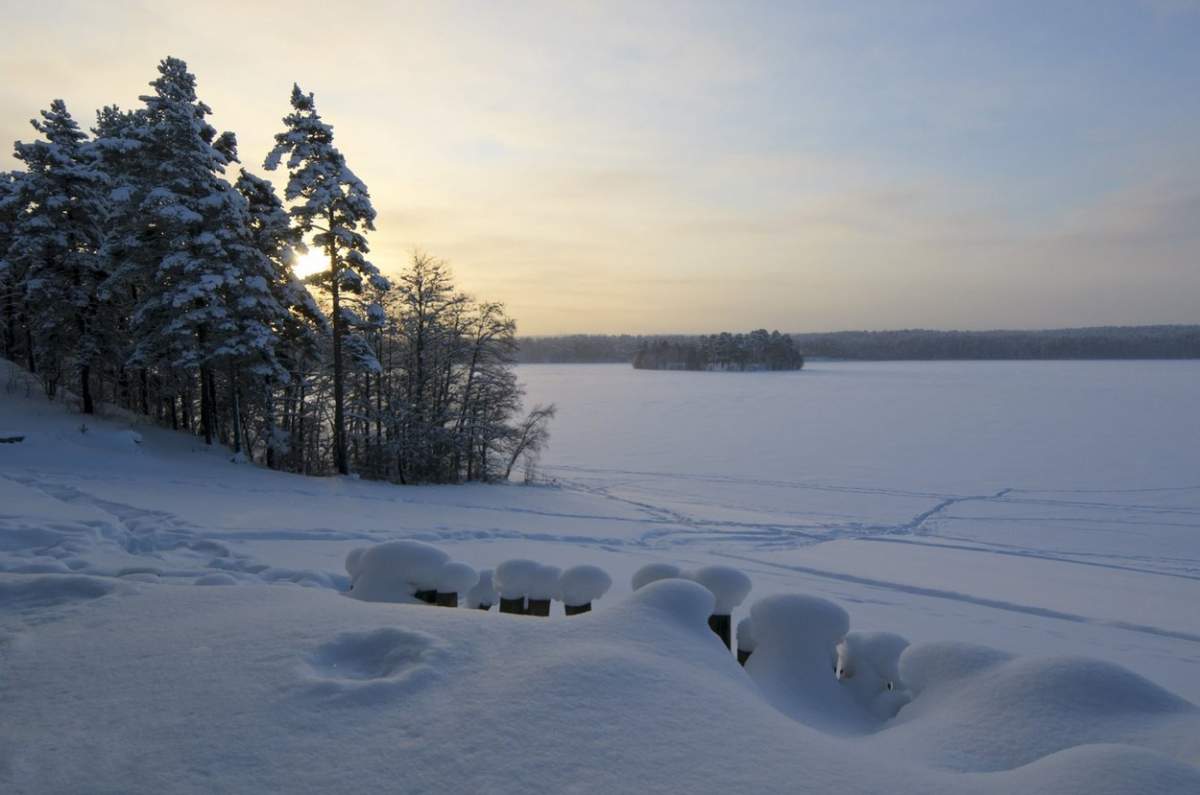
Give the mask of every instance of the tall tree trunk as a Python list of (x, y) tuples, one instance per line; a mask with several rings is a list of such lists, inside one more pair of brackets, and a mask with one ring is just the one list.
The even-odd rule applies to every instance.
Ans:
[[(27, 369), (32, 374), (37, 374), (36, 361), (33, 342), (32, 332), (28, 324), (26, 324), (25, 333), (26, 355), (27, 353)], [(25, 316), (28, 318), (28, 314)]]
[(181, 396), (182, 419), (184, 430), (189, 433), (193, 433), (193, 416), (192, 379), (190, 374), (185, 376), (185, 385), (184, 392)]
[(303, 376), (301, 376), (298, 391), (297, 416), (298, 418), (298, 443), (297, 447), (299, 456), (297, 470), (304, 474), (308, 474), (308, 461), (305, 446), (305, 432), (306, 428), (305, 421), (305, 392)]
[(201, 426), (206, 445), (212, 445), (214, 433), (214, 406), (213, 383), (211, 371), (206, 367), (202, 367), (200, 371), (201, 383)]
[(3, 292), (4, 298), (5, 331), (4, 338), (4, 353), (7, 358), (15, 360), (16, 336), (16, 316), (13, 298), (13, 289), (5, 285), (0, 288)]
[[(334, 421), (333, 433), (334, 461), (338, 474), (349, 475), (344, 424), (344, 379), (342, 346), (343, 322), (340, 312), (340, 279), (339, 266), (336, 249), (336, 241), (331, 231), (329, 248), (331, 279), (332, 307), (333, 316), (332, 323), (334, 363)], [(329, 229), (333, 229), (333, 217), (329, 217)]]
[(80, 386), (82, 405), (82, 412), (85, 414), (94, 414), (94, 408), (93, 399), (90, 387), (91, 373), (91, 366), (85, 363), (80, 366)]
[(243, 434), (240, 410), (239, 388), (237, 382), (236, 367), (231, 364), (229, 375), (229, 395), (233, 424), (232, 428), (233, 436), (233, 449), (235, 454), (241, 453), (243, 449)]

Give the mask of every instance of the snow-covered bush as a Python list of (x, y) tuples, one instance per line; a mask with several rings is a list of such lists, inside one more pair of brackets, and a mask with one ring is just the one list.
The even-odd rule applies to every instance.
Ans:
[(436, 601), (439, 606), (457, 607), (460, 595), (465, 596), (469, 590), (477, 584), (479, 576), (475, 569), (467, 564), (455, 561), (451, 561), (443, 565), (438, 574), (436, 593)]
[(573, 615), (589, 611), (593, 601), (600, 598), (611, 588), (612, 582), (611, 577), (602, 569), (593, 565), (579, 565), (567, 569), (560, 576), (558, 586), (559, 595), (564, 605), (564, 610), (567, 615)]
[(478, 609), (488, 610), (496, 600), (496, 592), (493, 580), (493, 569), (482, 569), (478, 575), (478, 580), (467, 594), (467, 608)]
[(680, 578), (682, 573), (679, 567), (670, 564), (660, 563), (651, 563), (643, 566), (634, 573), (631, 581), (632, 589), (636, 591), (653, 582), (664, 579)]
[(415, 602), (414, 596), (421, 596), (421, 601), (433, 601), (419, 594), (423, 590), (435, 593), (438, 575), (449, 556), (441, 549), (418, 541), (400, 540), (380, 544), (362, 549), (351, 550), (346, 559), (346, 568), (351, 577), (351, 596), (362, 601), (387, 602)]

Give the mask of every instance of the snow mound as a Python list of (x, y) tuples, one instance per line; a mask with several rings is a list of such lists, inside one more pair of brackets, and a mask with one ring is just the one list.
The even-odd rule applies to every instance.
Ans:
[[(1185, 760), (1200, 760), (1200, 709), (1125, 668), (1103, 661), (1079, 657), (1017, 658), (979, 666), (984, 657), (976, 647), (957, 648), (952, 644), (930, 644), (931, 648), (916, 647), (901, 657), (901, 672), (923, 683), (913, 700), (899, 715), (898, 724), (887, 732), (887, 741), (907, 754), (953, 769), (984, 772), (1012, 769), (1075, 745), (1090, 743), (1121, 743), (1139, 745)], [(944, 669), (960, 675), (941, 680), (935, 674)], [(974, 672), (964, 673), (963, 658), (976, 664)], [(951, 657), (950, 664), (938, 658)]]
[(653, 582), (665, 579), (679, 578), (683, 576), (680, 567), (663, 563), (650, 563), (639, 568), (633, 575), (631, 581), (632, 590), (636, 591)]
[(829, 733), (840, 734), (866, 733), (878, 729), (883, 721), (864, 706), (852, 691), (835, 677), (836, 649), (849, 630), (849, 616), (840, 606), (820, 598), (797, 594), (778, 594), (761, 599), (750, 608), (756, 645), (754, 653), (746, 663), (746, 670), (772, 705), (797, 721)]
[(899, 660), (905, 649), (910, 645), (907, 639), (894, 633), (884, 632), (864, 633), (860, 632), (850, 632), (838, 646), (838, 678), (850, 678), (863, 673), (870, 669), (881, 676), (893, 680), (899, 680)]
[(467, 595), (467, 607), (476, 609), (483, 605), (491, 605), (496, 603), (496, 593), (493, 581), (493, 569), (484, 569), (479, 572), (477, 582), (469, 591)]
[(753, 623), (752, 618), (746, 617), (739, 622), (736, 629), (737, 647), (738, 651), (753, 652), (756, 647), (756, 642), (753, 629)]
[(524, 597), (529, 592), (533, 578), (539, 569), (541, 564), (525, 559), (512, 559), (503, 562), (496, 569), (494, 573), (494, 584), (497, 591), (502, 598), (513, 599)]
[(982, 780), (996, 780), (999, 785), (995, 791), (1028, 795), (1063, 795), (1076, 792), (1080, 795), (1123, 794), (1134, 795), (1200, 792), (1200, 769), (1150, 750), (1125, 745), (1105, 744), (1090, 744), (1065, 749), (1030, 764), (1002, 774), (990, 774)]
[(968, 677), (1011, 660), (1013, 655), (990, 647), (954, 642), (933, 642), (911, 646), (904, 650), (899, 661), (899, 677), (907, 688), (916, 697), (934, 684), (944, 686), (949, 683)]
[(709, 589), (715, 596), (714, 615), (730, 615), (733, 609), (742, 603), (752, 588), (752, 583), (749, 577), (736, 568), (722, 565), (713, 565), (704, 567), (688, 572), (686, 576)]
[(849, 689), (866, 709), (882, 719), (892, 718), (909, 700), (909, 696), (902, 686), (899, 673), (899, 659), (910, 643), (901, 636), (888, 632), (861, 633), (851, 632), (836, 647), (837, 658), (835, 676), (843, 686)]
[(566, 605), (574, 607), (584, 605), (602, 597), (611, 588), (612, 582), (611, 577), (602, 569), (593, 565), (578, 565), (567, 569), (561, 574), (558, 587), (561, 600)]
[(351, 550), (347, 555), (344, 564), (347, 574), (353, 579), (359, 573), (361, 562), (363, 555), (366, 551), (366, 547), (360, 547)]
[(418, 590), (432, 590), (436, 588), (438, 575), (449, 557), (442, 549), (417, 541), (401, 540), (374, 545), (361, 551), (351, 550), (346, 559), (347, 571), (353, 566), (358, 573), (351, 572), (351, 596), (362, 601), (412, 603), (412, 595)]
[(527, 596), (531, 600), (547, 600), (557, 598), (559, 581), (561, 569), (555, 566), (538, 564), (529, 576)]
[(774, 646), (806, 649), (820, 649), (825, 658), (831, 661), (837, 644), (849, 632), (849, 617), (845, 610), (831, 601), (803, 594), (777, 594), (758, 600), (751, 608), (751, 618), (759, 647)]
[(712, 613), (715, 600), (711, 592), (699, 584), (683, 579), (664, 579), (659, 581), (655, 581), (634, 592), (627, 602), (637, 611), (650, 610), (665, 616), (673, 623), (702, 630), (711, 636), (707, 626), (707, 619)]
[(479, 576), (475, 569), (465, 563), (452, 561), (443, 565), (439, 573), (436, 588), (439, 593), (465, 594), (479, 582)]

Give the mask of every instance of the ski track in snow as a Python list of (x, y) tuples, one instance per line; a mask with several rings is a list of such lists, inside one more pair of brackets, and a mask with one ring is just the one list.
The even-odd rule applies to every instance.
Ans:
[(1144, 624), (1095, 618), (1046, 608), (978, 597), (963, 593), (871, 578), (797, 565), (785, 564), (729, 553), (716, 553), (724, 557), (771, 568), (781, 569), (805, 575), (861, 585), (876, 589), (899, 592), (916, 596), (966, 603), (987, 608), (1076, 623), (1097, 625), (1200, 644), (1200, 634), (1177, 631)]
[[(254, 527), (207, 530), (166, 511), (148, 509), (96, 496), (80, 487), (56, 481), (54, 475), (33, 472), (0, 476), (68, 504), (87, 506), (109, 520), (85, 523), (128, 554), (162, 560), (164, 553), (183, 552), (209, 556), (220, 563), (201, 565), (199, 569), (253, 569), (258, 561), (233, 552), (227, 544), (242, 541), (277, 542), (307, 541), (374, 542), (391, 538), (411, 538), (433, 542), (514, 541), (570, 544), (614, 550), (665, 550), (691, 547), (772, 550), (795, 549), (841, 540), (911, 544), (982, 554), (1034, 559), (1200, 581), (1200, 561), (1189, 558), (1170, 558), (1068, 550), (1052, 554), (1042, 549), (1005, 545), (935, 532), (939, 518), (962, 522), (1067, 523), (1108, 525), (1120, 532), (1143, 525), (1200, 530), (1200, 524), (1162, 521), (1162, 516), (1200, 516), (1200, 508), (1057, 499), (1033, 495), (1099, 493), (1091, 490), (1047, 492), (1008, 486), (989, 494), (949, 495), (888, 488), (875, 489), (799, 482), (571, 467), (547, 468), (563, 491), (593, 496), (636, 511), (640, 517), (600, 513), (576, 513), (507, 505), (478, 505), (451, 500), (446, 507), (473, 512), (635, 526), (632, 534), (559, 534), (502, 527), (465, 529), (405, 529), (401, 527), (349, 530)], [(929, 508), (894, 524), (857, 521), (761, 522), (703, 518), (679, 509), (680, 497), (664, 490), (654, 502), (654, 484), (660, 481), (838, 493), (936, 500)], [(969, 503), (1011, 506), (1033, 505), (1055, 509), (1088, 509), (1110, 513), (1155, 514), (1154, 520), (1146, 522), (1113, 516), (951, 516), (949, 509)], [(696, 503), (699, 510), (743, 512), (747, 507), (710, 490)], [(402, 492), (385, 496), (355, 495), (355, 500), (372, 500), (402, 506), (421, 502), (406, 498)], [(312, 491), (247, 488), (244, 493), (313, 497)], [(1132, 494), (1199, 492), (1200, 486), (1128, 490)], [(109, 481), (97, 476), (86, 480), (88, 488), (102, 492)], [(227, 484), (179, 484), (222, 490)], [(567, 473), (587, 473), (589, 480), (568, 480)], [(622, 494), (621, 490), (637, 489), (639, 500)], [(1178, 567), (1173, 571), (1151, 568), (1155, 565)], [(191, 567), (180, 576), (192, 576), (197, 569)], [(776, 514), (796, 514), (792, 511), (769, 511)], [(1088, 556), (1109, 560), (1080, 560)]]

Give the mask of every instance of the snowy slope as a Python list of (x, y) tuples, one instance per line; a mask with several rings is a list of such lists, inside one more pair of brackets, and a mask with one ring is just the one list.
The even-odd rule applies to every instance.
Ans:
[[(896, 527), (897, 504), (916, 517), (958, 492), (911, 484), (856, 482), (847, 466), (827, 490), (775, 485), (747, 460), (744, 475), (707, 473), (695, 458), (646, 460), (663, 471), (642, 477), (598, 452), (592, 474), (551, 458), (548, 472), (575, 476), (560, 487), (393, 487), (345, 478), (309, 479), (238, 465), (186, 437), (114, 419), (87, 421), (17, 390), (0, 394), (0, 428), (25, 432), (26, 441), (0, 450), (0, 792), (185, 791), (542, 791), (1063, 792), (1200, 792), (1200, 733), (1196, 604), (1195, 496), (1184, 492), (974, 501), (993, 521), (1036, 504), (1041, 517), (1086, 501), (1086, 518), (1135, 517), (1104, 536), (1076, 514), (1071, 526), (1112, 543), (1036, 536), (1028, 523), (1007, 522), (1021, 538), (1008, 548), (993, 534), (942, 536), (966, 505), (895, 533), (872, 533), (863, 518), (876, 511)], [(613, 574), (614, 586), (590, 614), (545, 620), (417, 605), (368, 603), (346, 598), (345, 556), (351, 549), (395, 538), (428, 540), (479, 570), (519, 556), (561, 566), (596, 564)], [(734, 622), (769, 593), (803, 592), (831, 599), (847, 609), (849, 630), (894, 630), (914, 641), (895, 665), (905, 702), (893, 719), (859, 718), (866, 677), (837, 682), (829, 640), (769, 629), (744, 670), (704, 625), (713, 598), (694, 583), (665, 580), (630, 596), (629, 575), (652, 560), (696, 567), (731, 562), (753, 576), (754, 588)], [(565, 414), (553, 455), (573, 456), (570, 394), (558, 389)], [(1135, 529), (1155, 552), (1138, 561), (1128, 545)], [(812, 541), (812, 512), (826, 514), (828, 538)], [(1169, 474), (1143, 471), (1138, 487)]]

